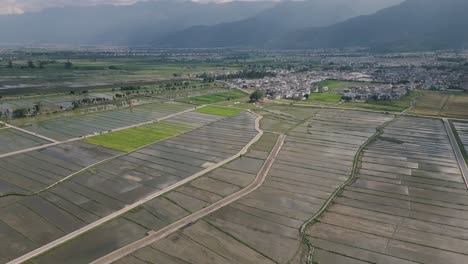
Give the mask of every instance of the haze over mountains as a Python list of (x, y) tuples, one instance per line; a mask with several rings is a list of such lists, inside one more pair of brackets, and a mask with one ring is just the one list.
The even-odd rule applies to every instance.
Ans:
[(322, 28), (313, 28), (297, 31), (276, 40), (278, 41), (272, 45), (276, 47), (299, 48), (338, 48), (359, 46), (364, 47), (370, 47), (380, 50), (409, 50), (432, 49), (462, 49), (468, 46), (468, 0), (408, 0), (399, 5), (382, 10), (372, 15), (357, 17), (338, 24)]
[(0, 34), (2, 43), (51, 43), (74, 44), (102, 44), (125, 45), (143, 45), (150, 44), (166, 34), (180, 30), (195, 25), (212, 25), (228, 21), (235, 21), (247, 18), (275, 5), (275, 2), (232, 2), (224, 4), (218, 4), (212, 3), (204, 4), (188, 1), (179, 1), (166, 0), (162, 1), (139, 2), (133, 5), (116, 6), (112, 5), (102, 5), (83, 7), (67, 7), (46, 9), (40, 12), (27, 13), (20, 15), (8, 15), (0, 16)]
[(310, 27), (319, 27), (331, 25), (359, 15), (372, 13), (393, 4), (401, 2), (401, 0), (311, 0), (307, 1), (290, 1), (281, 3), (254, 16), (246, 19), (229, 23), (224, 23), (212, 26), (195, 26), (182, 31), (173, 33), (156, 44), (169, 47), (227, 47), (231, 46), (254, 47), (264, 47), (272, 40), (280, 37), (287, 32)]
[(392, 50), (463, 48), (468, 41), (468, 17), (464, 13), (468, 8), (468, 0), (405, 0), (362, 0), (319, 0), (276, 2), (270, 1), (232, 2), (221, 4), (212, 3), (204, 4), (187, 1), (165, 1), (140, 2), (133, 5), (120, 6), (102, 5), (87, 7), (72, 7), (47, 9), (41, 12), (10, 16), (0, 16), (0, 43), (30, 43), (91, 44), (100, 44), (184, 48), (198, 48), (231, 47), (305, 49), (310, 48), (338, 48), (358, 46)]

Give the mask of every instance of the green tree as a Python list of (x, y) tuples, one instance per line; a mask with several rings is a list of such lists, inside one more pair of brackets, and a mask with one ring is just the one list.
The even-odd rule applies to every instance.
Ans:
[(64, 65), (65, 69), (71, 69), (73, 65), (73, 63), (68, 60), (66, 61)]
[(36, 66), (33, 61), (29, 60), (27, 63), (28, 67), (31, 68), (36, 68)]
[(15, 118), (20, 118), (25, 117), (27, 113), (27, 109), (23, 108), (19, 108), (19, 109), (14, 110), (12, 115), (14, 119)]
[(253, 92), (249, 97), (251, 101), (258, 101), (260, 100), (265, 96), (263, 92), (258, 90), (257, 90)]
[(13, 61), (10, 59), (8, 62), (7, 68), (13, 68)]

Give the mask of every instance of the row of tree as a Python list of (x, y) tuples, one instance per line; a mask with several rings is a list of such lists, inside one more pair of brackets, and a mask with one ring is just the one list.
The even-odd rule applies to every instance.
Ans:
[(222, 74), (214, 74), (204, 73), (198, 76), (198, 77), (203, 79), (204, 82), (213, 82), (216, 80), (240, 79), (260, 79), (266, 77), (275, 77), (278, 75), (274, 72), (261, 70), (251, 69), (249, 70), (243, 70), (236, 73)]
[[(54, 64), (58, 62), (54, 61), (48, 61), (50, 60), (44, 61), (39, 61), (35, 62), (31, 60), (28, 60), (26, 64), (27, 65), (20, 65), (19, 68), (22, 69), (28, 69), (26, 68), (33, 69), (38, 68), (42, 69), (46, 67), (45, 66), (49, 64)], [(63, 64), (65, 69), (70, 69), (73, 67), (73, 63), (69, 61), (68, 61), (64, 63)], [(13, 60), (9, 59), (7, 63), (6, 68), (10, 68), (11, 69), (15, 67)]]

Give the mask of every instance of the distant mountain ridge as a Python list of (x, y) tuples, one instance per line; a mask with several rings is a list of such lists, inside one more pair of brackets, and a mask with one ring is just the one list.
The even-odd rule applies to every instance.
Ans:
[(376, 50), (409, 50), (432, 49), (458, 49), (468, 45), (468, 17), (466, 13), (468, 9), (468, 1), (464, 0), (407, 0), (401, 4), (387, 8), (371, 15), (357, 17), (328, 27), (320, 28), (313, 28), (292, 32), (281, 38), (277, 38), (270, 46), (277, 48), (339, 48), (360, 46), (365, 47), (370, 47)]
[(351, 1), (347, 0), (309, 0), (307, 1), (291, 1), (283, 2), (252, 17), (243, 20), (210, 26), (195, 26), (169, 35), (161, 40), (155, 41), (156, 46), (169, 47), (263, 47), (267, 45), (269, 41), (290, 31), (310, 27), (319, 27), (331, 25), (359, 15), (371, 13), (395, 3), (402, 2), (399, 0), (355, 0)]
[(276, 2), (266, 1), (244, 2), (231, 2), (223, 4), (208, 3), (204, 4), (188, 1), (179, 1), (164, 0), (158, 1), (139, 2), (133, 5), (118, 6), (108, 5), (102, 5), (83, 7), (50, 8), (36, 13), (27, 13), (20, 15), (6, 15), (0, 16), (0, 43), (32, 43), (91, 44), (138, 45), (147, 45), (166, 34), (196, 25), (214, 25), (220, 23), (241, 20), (255, 15), (264, 10), (276, 5)]
[(468, 17), (465, 13), (468, 8), (468, 0), (315, 0), (275, 2), (271, 0), (244, 2), (231, 2), (222, 4), (210, 3), (205, 4), (182, 0), (161, 0), (157, 1), (140, 2), (127, 6), (106, 6), (54, 8), (35, 13), (11, 16), (0, 16), (0, 43), (49, 44), (85, 44), (165, 47), (170, 48), (203, 48), (226, 47), (287, 49), (367, 47), (379, 51), (394, 51), (440, 49), (462, 49), (468, 46)]

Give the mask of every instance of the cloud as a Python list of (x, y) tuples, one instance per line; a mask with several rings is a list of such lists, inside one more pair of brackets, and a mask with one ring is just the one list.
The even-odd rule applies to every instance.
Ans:
[(26, 12), (30, 12), (39, 11), (46, 8), (56, 7), (73, 6), (89, 6), (101, 4), (126, 5), (135, 3), (140, 0), (0, 0), (0, 14), (20, 14)]

